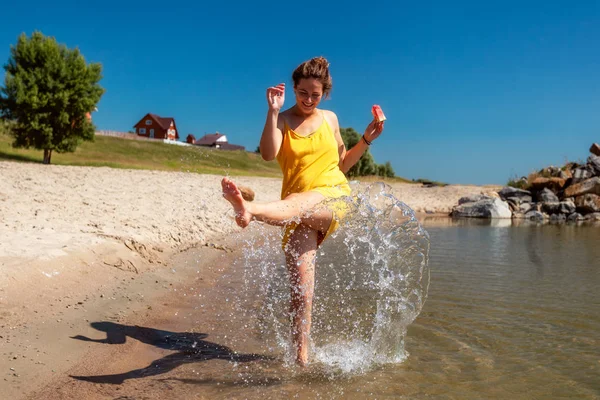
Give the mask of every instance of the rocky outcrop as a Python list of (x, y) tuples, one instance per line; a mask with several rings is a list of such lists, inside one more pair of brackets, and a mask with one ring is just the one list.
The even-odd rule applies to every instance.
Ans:
[(512, 218), (512, 213), (507, 203), (499, 198), (488, 197), (481, 195), (484, 197), (475, 201), (468, 201), (454, 207), (451, 213), (451, 216), (456, 217), (479, 218)]
[(585, 164), (570, 163), (561, 168), (550, 166), (539, 171), (532, 179), (522, 178), (518, 183), (526, 184), (527, 190), (507, 186), (498, 191), (498, 198), (483, 194), (461, 198), (450, 214), (454, 217), (483, 218), (511, 218), (558, 222), (571, 222), (587, 220), (600, 221), (600, 145), (594, 143), (590, 148), (590, 155)]

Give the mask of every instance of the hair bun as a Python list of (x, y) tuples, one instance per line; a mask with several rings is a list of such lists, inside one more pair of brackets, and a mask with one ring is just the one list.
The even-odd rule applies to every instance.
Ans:
[(330, 64), (325, 57), (321, 56), (319, 56), (314, 58), (313, 57), (312, 61), (324, 67), (325, 68), (329, 68)]

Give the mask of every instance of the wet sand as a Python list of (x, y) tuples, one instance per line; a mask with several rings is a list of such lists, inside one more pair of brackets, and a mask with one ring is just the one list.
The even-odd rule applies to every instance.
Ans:
[(244, 370), (245, 363), (261, 364), (259, 369), (269, 365), (263, 354), (252, 354), (259, 346), (246, 340), (242, 349), (239, 344), (246, 333), (238, 328), (245, 322), (238, 318), (233, 327), (231, 321), (224, 321), (218, 316), (224, 313), (234, 315), (233, 303), (223, 302), (227, 296), (233, 296), (242, 283), (233, 276), (225, 285), (222, 276), (230, 276), (233, 261), (242, 255), (235, 247), (241, 236), (220, 237), (222, 248), (202, 247), (185, 251), (172, 258), (173, 271), (159, 270), (146, 275), (136, 282), (127, 282), (121, 288), (137, 296), (132, 300), (121, 297), (101, 298), (103, 312), (86, 315), (86, 320), (69, 317), (72, 327), (61, 329), (65, 346), (69, 348), (68, 354), (55, 352), (44, 371), (39, 371), (36, 375), (48, 375), (49, 368), (54, 369), (47, 381), (33, 390), (29, 385), (14, 393), (16, 399), (22, 394), (27, 399), (107, 399), (124, 398), (149, 399), (182, 398), (214, 399), (224, 385), (246, 385), (236, 374)]

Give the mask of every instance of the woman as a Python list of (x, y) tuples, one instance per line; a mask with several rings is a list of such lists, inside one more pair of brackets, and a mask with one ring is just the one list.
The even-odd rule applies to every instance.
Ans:
[(350, 189), (345, 174), (360, 158), (369, 146), (382, 132), (384, 123), (373, 120), (367, 127), (361, 140), (347, 152), (341, 136), (337, 116), (333, 112), (316, 108), (322, 99), (328, 96), (332, 87), (328, 61), (322, 57), (317, 57), (300, 64), (292, 74), (294, 87), (295, 105), (281, 112), (285, 98), (285, 87), (283, 83), (267, 89), (268, 112), (260, 143), (260, 153), (266, 161), (277, 159), (283, 173), (281, 200), (262, 204), (246, 202), (235, 184), (227, 178), (222, 179), (223, 196), (233, 205), (237, 224), (243, 228), (253, 220), (263, 221), (269, 224), (286, 227), (283, 242), (291, 286), (291, 299), (292, 335), (296, 353), (296, 361), (300, 366), (308, 363), (308, 350), (314, 282), (316, 249), (338, 226), (337, 218), (344, 208), (332, 211), (330, 207), (317, 207), (322, 201), (349, 195)]

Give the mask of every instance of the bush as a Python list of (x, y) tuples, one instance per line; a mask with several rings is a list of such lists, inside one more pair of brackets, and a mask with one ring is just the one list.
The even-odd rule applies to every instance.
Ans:
[(524, 190), (528, 190), (530, 186), (530, 183), (528, 179), (524, 177), (518, 178), (515, 175), (515, 178), (511, 179), (507, 182), (507, 186), (515, 188)]
[(429, 186), (439, 186), (443, 187), (449, 185), (446, 183), (435, 181), (430, 180), (422, 178), (417, 178), (419, 179), (413, 179), (414, 182)]

